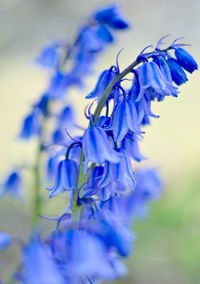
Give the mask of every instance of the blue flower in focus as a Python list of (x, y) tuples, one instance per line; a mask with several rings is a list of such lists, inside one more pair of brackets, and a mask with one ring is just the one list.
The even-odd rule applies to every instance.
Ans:
[(92, 125), (90, 129), (89, 127), (85, 132), (83, 138), (83, 143), (82, 145), (85, 158), (84, 163), (84, 172), (88, 171), (87, 170), (88, 164), (90, 162), (95, 163), (102, 164), (106, 161), (111, 161), (109, 162), (117, 163), (120, 161), (119, 157), (117, 153), (112, 147), (110, 142), (106, 134), (105, 130), (100, 127), (96, 127)]
[(159, 102), (159, 100), (163, 100), (165, 96), (170, 96), (168, 95), (177, 96), (177, 88), (169, 81), (168, 80), (166, 76), (154, 61), (151, 62), (146, 62), (141, 65), (137, 70), (138, 75), (138, 79), (140, 87), (140, 92), (137, 99), (139, 101), (145, 93), (147, 97), (148, 96), (149, 100), (154, 100), (156, 97)]
[(20, 174), (16, 171), (14, 171), (8, 176), (6, 180), (2, 186), (2, 191), (1, 189), (0, 197), (3, 197), (8, 195), (18, 199), (22, 198), (23, 194), (22, 195), (23, 189), (22, 180)]
[(94, 14), (94, 18), (101, 23), (108, 25), (110, 28), (117, 29), (125, 29), (129, 27), (129, 26), (125, 19), (123, 18), (117, 5), (112, 5), (107, 7), (106, 7), (98, 11)]
[(7, 249), (12, 243), (12, 239), (10, 235), (4, 232), (0, 232), (0, 251)]
[(196, 70), (198, 69), (198, 67), (197, 63), (190, 53), (185, 50), (186, 49), (180, 48), (176, 48), (175, 50), (175, 54), (178, 64), (187, 71), (191, 73)]
[(99, 101), (105, 90), (114, 77), (119, 73), (117, 70), (118, 69), (114, 66), (111, 67), (111, 68), (102, 72), (98, 80), (95, 88), (90, 94), (85, 97), (89, 99), (93, 98), (95, 98), (97, 97)]
[(43, 67), (49, 69), (55, 68), (58, 64), (60, 57), (58, 47), (59, 49), (59, 45), (57, 44), (52, 44), (52, 45), (45, 47), (41, 52), (38, 57), (37, 59), (36, 57), (36, 62)]
[(67, 159), (59, 162), (57, 169), (56, 176), (55, 184), (52, 188), (48, 188), (48, 190), (51, 190), (51, 192), (49, 196), (51, 198), (58, 194), (67, 190), (72, 190), (75, 188), (76, 184), (77, 175), (78, 171), (78, 165), (75, 161), (68, 159)]
[(41, 115), (40, 111), (36, 108), (34, 108), (32, 112), (26, 117), (23, 123), (22, 129), (20, 135), (21, 138), (26, 139), (30, 139), (31, 137), (36, 135), (36, 136), (40, 135), (41, 127)]
[(173, 81), (179, 86), (188, 81), (188, 79), (186, 74), (180, 65), (179, 65), (177, 60), (173, 58), (168, 58), (166, 61), (166, 62), (169, 67)]
[(129, 100), (125, 99), (116, 105), (111, 118), (111, 123), (107, 129), (112, 130), (113, 132), (114, 137), (115, 141), (120, 141), (125, 137), (129, 130), (137, 134), (141, 134), (142, 133), (139, 127), (138, 117), (136, 109), (134, 104)]

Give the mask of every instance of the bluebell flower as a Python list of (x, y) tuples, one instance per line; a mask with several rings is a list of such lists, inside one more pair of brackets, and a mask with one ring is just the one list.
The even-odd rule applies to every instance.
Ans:
[(188, 81), (188, 79), (186, 75), (186, 74), (182, 68), (179, 64), (177, 60), (173, 58), (168, 58), (166, 61), (171, 73), (172, 79), (178, 86), (183, 84), (184, 83)]
[(72, 190), (75, 188), (76, 184), (77, 175), (78, 171), (78, 166), (76, 162), (72, 160), (68, 159), (67, 159), (59, 162), (57, 169), (56, 176), (55, 184), (52, 188), (48, 188), (46, 189), (51, 190), (51, 192), (49, 196), (50, 198), (53, 197), (58, 194), (67, 190)]
[(21, 175), (16, 171), (14, 171), (8, 176), (2, 187), (2, 190), (0, 196), (3, 197), (8, 195), (18, 199), (22, 198), (23, 194), (22, 195), (23, 189), (23, 187)]
[(190, 53), (185, 50), (186, 49), (180, 48), (176, 48), (175, 50), (175, 54), (178, 64), (182, 67), (187, 71), (191, 73), (194, 71), (198, 69), (198, 67), (197, 63)]
[(95, 98), (97, 97), (99, 101), (105, 90), (114, 77), (119, 73), (117, 70), (118, 69), (114, 66), (111, 67), (111, 68), (104, 71), (100, 75), (94, 90), (88, 95), (85, 97), (89, 99), (93, 98)]
[(84, 172), (88, 171), (87, 170), (88, 164), (90, 162), (95, 163), (102, 164), (106, 161), (109, 161), (115, 163), (119, 162), (119, 158), (117, 153), (112, 147), (110, 141), (109, 141), (107, 136), (105, 130), (100, 127), (91, 126), (91, 128), (88, 128), (85, 132), (83, 138), (83, 145), (82, 143), (85, 160), (84, 161)]
[(29, 245), (24, 248), (23, 257), (24, 280), (21, 282), (24, 284), (50, 284), (48, 283), (57, 284), (62, 284), (66, 283), (66, 282), (60, 271), (59, 267), (53, 258), (53, 255), (49, 247), (40, 241), (38, 240), (33, 240)]
[(70, 129), (74, 123), (75, 118), (74, 117), (74, 113), (72, 107), (69, 105), (67, 105), (67, 106), (63, 108), (58, 118), (60, 124), (65, 125), (66, 130), (67, 129)]
[(58, 47), (60, 46), (57, 44), (52, 44), (52, 45), (45, 47), (41, 52), (38, 57), (37, 59), (36, 57), (36, 62), (42, 66), (42, 67), (50, 69), (53, 68), (55, 68), (58, 64), (60, 57)]
[(24, 120), (21, 132), (20, 133), (20, 137), (24, 139), (29, 139), (33, 136), (36, 135), (36, 136), (40, 135), (41, 127), (41, 115), (40, 111), (36, 108), (33, 109), (33, 110)]
[(48, 94), (43, 94), (38, 103), (35, 104), (34, 107), (39, 109), (44, 116), (47, 117), (48, 115), (48, 106), (49, 98)]
[(119, 153), (120, 153), (120, 161), (121, 162), (117, 163), (106, 162), (104, 166), (104, 171), (101, 179), (100, 180), (98, 185), (102, 188), (107, 186), (112, 188), (113, 186), (118, 190), (125, 190), (129, 188), (133, 190), (135, 187), (135, 183), (131, 162), (125, 150), (121, 149)]
[(56, 177), (56, 171), (58, 167), (59, 162), (60, 162), (66, 153), (66, 149), (64, 148), (56, 152), (50, 153), (49, 154), (47, 163), (46, 172), (47, 181), (50, 182), (54, 181)]
[(140, 152), (139, 145), (139, 139), (138, 135), (137, 135), (133, 133), (128, 133), (122, 141), (121, 147), (126, 150), (127, 154), (131, 156), (135, 161), (140, 162), (140, 161), (145, 159), (144, 155)]
[(162, 71), (155, 62), (151, 61), (153, 62), (146, 62), (141, 65), (137, 70), (138, 74), (138, 79), (140, 87), (140, 92), (137, 99), (139, 101), (145, 93), (149, 98), (151, 100), (155, 100), (153, 99), (157, 98), (157, 100), (161, 100), (160, 97), (163, 99), (166, 96), (173, 95), (174, 97), (174, 93), (178, 90), (175, 86), (173, 86), (172, 82), (168, 81), (166, 77), (162, 72)]
[(129, 194), (114, 198), (112, 198), (105, 203), (102, 203), (102, 206), (112, 211), (112, 213), (122, 220), (122, 223), (129, 224), (131, 223), (132, 218), (145, 219), (148, 215), (148, 206), (149, 202), (153, 201), (159, 198), (161, 194), (161, 190), (162, 186), (160, 177), (155, 169), (148, 169), (144, 170), (140, 170), (136, 172), (136, 186), (135, 190), (130, 192)]
[(111, 119), (111, 123), (107, 129), (112, 130), (113, 132), (114, 137), (115, 141), (120, 141), (125, 137), (129, 130), (137, 134), (141, 134), (142, 133), (139, 127), (139, 125), (137, 111), (134, 104), (129, 100), (125, 99), (117, 104), (114, 109), (113, 112)]
[(51, 99), (63, 99), (67, 89), (70, 86), (71, 82), (70, 77), (63, 73), (64, 72), (58, 71), (57, 71), (52, 78), (50, 84), (49, 88), (47, 91), (48, 94)]
[(12, 243), (12, 239), (10, 235), (4, 232), (0, 232), (0, 251), (7, 249)]
[(129, 26), (125, 19), (123, 18), (117, 5), (111, 5), (109, 6), (99, 10), (94, 14), (94, 18), (101, 23), (105, 24), (114, 29), (125, 29), (129, 27)]
[(120, 255), (124, 257), (129, 255), (131, 253), (133, 241), (134, 241), (134, 235), (121, 223), (119, 218), (116, 216), (110, 211), (105, 209), (95, 213), (87, 220), (87, 226), (89, 226), (89, 229), (93, 231), (94, 233), (100, 237), (100, 238), (105, 244), (109, 250), (112, 250), (116, 252)]
[(58, 128), (57, 130), (56, 128), (52, 134), (52, 143), (56, 145), (57, 143), (57, 145), (61, 145), (67, 142), (68, 141), (68, 137), (65, 130), (63, 129)]

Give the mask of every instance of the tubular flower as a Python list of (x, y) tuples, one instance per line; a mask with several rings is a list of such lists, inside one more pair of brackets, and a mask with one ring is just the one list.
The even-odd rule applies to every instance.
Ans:
[(176, 50), (175, 48), (175, 55), (177, 59), (178, 64), (182, 67), (187, 71), (191, 73), (196, 70), (198, 69), (198, 67), (197, 63), (190, 53), (185, 50), (186, 49), (181, 48), (177, 48)]
[(20, 138), (27, 139), (28, 139), (35, 135), (37, 136), (40, 134), (41, 128), (41, 113), (37, 110), (39, 109), (34, 108), (32, 112), (24, 119), (23, 126), (20, 134)]
[(55, 185), (51, 188), (46, 188), (49, 190), (51, 190), (51, 192), (49, 196), (50, 198), (53, 197), (58, 194), (67, 190), (72, 190), (74, 189), (76, 185), (76, 181), (78, 170), (78, 166), (76, 162), (72, 160), (68, 159), (67, 159), (59, 162), (57, 170)]
[(16, 198), (21, 198), (22, 196), (22, 194), (23, 188), (21, 175), (16, 171), (14, 171), (8, 176), (2, 187), (2, 192), (0, 193), (0, 197), (3, 197), (8, 195), (12, 196)]
[(105, 90), (114, 77), (118, 74), (117, 68), (114, 66), (111, 67), (111, 68), (102, 72), (97, 82), (95, 89), (88, 95), (85, 97), (89, 99), (97, 97), (99, 101)]
[(137, 135), (133, 133), (128, 133), (122, 141), (121, 147), (126, 150), (127, 154), (131, 156), (135, 161), (140, 162), (140, 161), (145, 159), (145, 158), (141, 152), (140, 152), (138, 140), (138, 135)]
[(104, 129), (100, 127), (91, 126), (93, 127), (87, 129), (84, 134), (83, 139), (83, 143), (82, 143), (84, 155), (85, 156), (84, 165), (84, 172), (88, 171), (87, 170), (88, 164), (89, 162), (96, 163), (102, 165), (105, 161), (109, 161), (114, 163), (118, 163), (120, 160), (118, 155), (116, 151), (113, 149)]
[(168, 81), (165, 74), (162, 71), (155, 62), (151, 61), (153, 62), (146, 62), (144, 63), (137, 69), (138, 73), (138, 79), (140, 87), (140, 92), (137, 99), (139, 101), (145, 93), (151, 99), (149, 100), (154, 100), (156, 97), (158, 101), (161, 95), (163, 97), (171, 95), (173, 95), (173, 97), (177, 89), (175, 86), (173, 86), (172, 82)]
[(114, 163), (106, 162), (104, 169), (103, 175), (100, 181), (99, 182), (99, 186), (102, 188), (108, 186), (111, 188), (114, 186), (116, 189), (125, 190), (128, 188), (133, 189), (135, 188), (135, 182), (132, 168), (130, 160), (127, 156), (127, 154), (125, 150), (121, 150), (120, 153), (121, 154), (119, 163)]
[(125, 99), (117, 104), (113, 112), (111, 120), (111, 123), (107, 129), (112, 130), (113, 132), (114, 137), (115, 141), (121, 141), (125, 136), (128, 132), (129, 130), (137, 134), (141, 134), (142, 133), (139, 127), (139, 125), (137, 111), (134, 104), (129, 100)]
[(172, 58), (170, 58), (166, 60), (166, 62), (169, 67), (171, 73), (172, 79), (178, 86), (183, 84), (184, 83), (188, 81), (188, 79), (186, 75), (186, 74), (182, 68), (178, 63), (176, 59)]

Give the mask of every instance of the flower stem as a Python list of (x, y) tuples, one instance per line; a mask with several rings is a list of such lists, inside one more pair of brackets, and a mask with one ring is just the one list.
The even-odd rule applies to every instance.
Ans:
[[(98, 124), (97, 123), (102, 110), (105, 105), (107, 100), (113, 89), (113, 88), (115, 85), (117, 83), (133, 70), (133, 68), (137, 66), (140, 62), (136, 60), (125, 69), (115, 77), (113, 79), (108, 86), (104, 92), (96, 108), (94, 115), (94, 125)], [(77, 203), (78, 194), (79, 190), (84, 183), (85, 181), (86, 176), (83, 172), (83, 163), (84, 157), (83, 148), (81, 151), (79, 166), (78, 174), (77, 179), (77, 184), (76, 189), (74, 195), (72, 210), (73, 213), (79, 210), (79, 206), (78, 208)]]
[(41, 167), (41, 153), (42, 139), (40, 138), (37, 148), (36, 161), (34, 171), (34, 186), (33, 209), (32, 222), (32, 226), (35, 226), (37, 223), (39, 216), (39, 215), (41, 212), (41, 197), (40, 193), (41, 179), (40, 175)]

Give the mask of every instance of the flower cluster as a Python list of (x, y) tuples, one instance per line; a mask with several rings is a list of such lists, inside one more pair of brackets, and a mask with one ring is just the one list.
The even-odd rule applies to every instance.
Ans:
[[(151, 105), (153, 101), (163, 101), (166, 96), (178, 97), (179, 91), (179, 86), (187, 81), (186, 71), (191, 73), (198, 68), (195, 60), (184, 48), (185, 44), (175, 41), (166, 48), (161, 49), (163, 38), (159, 41), (155, 48), (148, 52), (145, 48), (135, 60), (125, 70), (120, 71), (118, 62), (101, 73), (93, 91), (86, 96), (87, 99), (94, 99), (85, 113), (88, 122), (88, 126), (79, 137), (71, 137), (68, 131), (72, 131), (76, 126), (72, 107), (65, 105), (64, 96), (72, 86), (83, 87), (85, 75), (91, 73), (94, 62), (97, 56), (105, 47), (114, 40), (113, 35), (116, 30), (126, 29), (128, 25), (116, 6), (110, 6), (95, 12), (80, 30), (74, 43), (56, 42), (42, 51), (36, 61), (44, 67), (50, 69), (51, 75), (50, 84), (40, 100), (33, 107), (32, 113), (25, 118), (20, 137), (27, 139), (34, 135), (38, 135), (40, 139), (40, 152), (46, 150), (47, 160), (47, 176), (48, 182), (54, 182), (54, 186), (46, 188), (50, 191), (49, 198), (67, 191), (71, 194), (63, 215), (55, 218), (57, 222), (57, 228), (45, 240), (36, 231), (31, 237), (27, 245), (23, 245), (22, 262), (14, 276), (20, 283), (29, 284), (99, 283), (101, 281), (110, 281), (126, 274), (127, 270), (121, 259), (130, 255), (135, 237), (130, 228), (133, 218), (145, 218), (148, 214), (148, 202), (157, 199), (161, 193), (161, 181), (155, 169), (136, 169), (135, 164), (145, 159), (139, 148), (139, 142), (144, 136), (143, 126), (150, 123), (151, 117), (159, 117), (151, 111)], [(44, 123), (50, 118), (56, 120), (56, 126), (50, 136), (49, 144), (53, 144), (55, 148), (45, 147), (43, 134)], [(4, 192), (13, 192), (16, 186), (16, 193), (21, 186), (20, 178), (16, 172), (11, 174), (4, 186)], [(7, 248), (12, 242), (11, 237), (4, 233), (0, 233), (0, 249)], [(64, 106), (59, 114), (52, 113), (51, 106), (55, 100), (62, 100)], [(131, 86), (127, 88), (124, 79), (129, 73), (131, 77)], [(70, 62), (71, 69), (66, 72), (64, 66)], [(38, 167), (36, 167), (36, 179), (38, 176)], [(95, 102), (97, 106), (93, 112)]]

